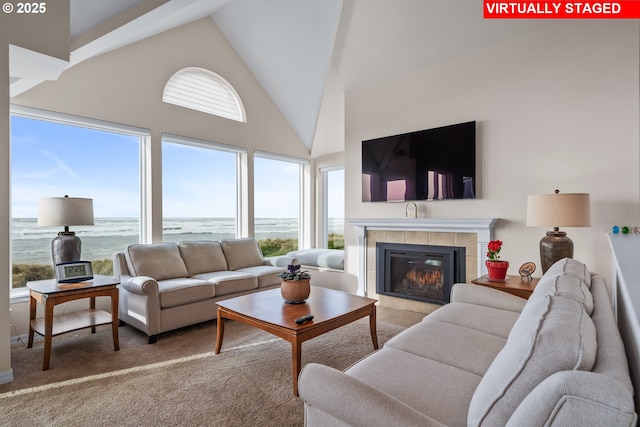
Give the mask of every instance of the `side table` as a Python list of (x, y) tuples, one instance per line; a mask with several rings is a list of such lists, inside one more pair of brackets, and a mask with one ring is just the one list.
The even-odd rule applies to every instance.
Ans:
[(471, 283), (490, 287), (502, 291), (527, 299), (529, 298), (538, 282), (539, 278), (524, 279), (520, 276), (508, 275), (504, 282), (500, 282), (490, 281), (486, 275), (472, 280)]
[[(93, 334), (97, 325), (111, 324), (114, 347), (115, 351), (119, 350), (118, 323), (118, 309), (119, 281), (113, 277), (97, 275), (91, 280), (75, 283), (59, 283), (54, 279), (27, 282), (27, 286), (30, 290), (30, 323), (28, 341), (28, 349), (33, 347), (34, 332), (44, 336), (44, 351), (43, 370), (48, 370), (51, 352), (51, 345), (52, 337), (60, 334), (90, 327)], [(90, 298), (89, 309), (60, 315), (54, 315), (54, 305), (85, 298)], [(99, 296), (106, 296), (111, 298), (111, 313), (95, 309), (95, 298)], [(36, 318), (36, 310), (38, 301), (45, 306), (45, 318)]]

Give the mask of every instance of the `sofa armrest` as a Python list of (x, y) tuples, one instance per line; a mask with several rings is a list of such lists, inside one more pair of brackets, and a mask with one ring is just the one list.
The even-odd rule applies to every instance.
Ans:
[(485, 306), (505, 310), (517, 312), (521, 312), (527, 300), (517, 296), (485, 286), (465, 283), (458, 283), (453, 286), (451, 293), (451, 302), (459, 302)]
[(399, 425), (403, 426), (444, 427), (441, 423), (428, 417), (389, 395), (355, 378), (335, 369), (320, 364), (310, 363), (303, 368), (299, 378), (299, 394), (308, 406), (314, 407), (351, 426), (382, 426)]
[(551, 426), (562, 425), (635, 426), (637, 421), (632, 393), (624, 384), (605, 374), (587, 371), (561, 371), (550, 376), (540, 383), (520, 404), (509, 419), (507, 426), (516, 426), (521, 427), (547, 425)]
[(145, 276), (135, 276), (123, 275), (120, 279), (121, 287), (131, 293), (152, 297), (159, 298), (159, 290), (157, 281), (151, 277)]

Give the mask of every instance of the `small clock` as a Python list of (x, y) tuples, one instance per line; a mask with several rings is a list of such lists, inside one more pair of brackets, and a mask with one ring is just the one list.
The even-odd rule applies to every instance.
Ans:
[(61, 283), (71, 283), (84, 281), (93, 279), (93, 275), (91, 262), (87, 261), (73, 261), (71, 262), (59, 263), (55, 265), (55, 271), (56, 279)]
[(531, 262), (526, 262), (520, 267), (519, 272), (520, 275), (522, 279), (526, 278), (531, 279), (531, 277), (532, 273), (536, 270), (536, 266), (535, 263)]

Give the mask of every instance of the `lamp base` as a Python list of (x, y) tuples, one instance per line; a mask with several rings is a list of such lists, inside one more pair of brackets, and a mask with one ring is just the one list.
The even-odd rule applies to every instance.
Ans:
[(54, 266), (57, 264), (65, 262), (78, 261), (81, 259), (81, 242), (80, 238), (76, 236), (74, 232), (64, 231), (66, 232), (59, 232), (57, 237), (52, 240), (52, 257)]
[(564, 258), (573, 258), (574, 248), (572, 240), (566, 236), (566, 233), (558, 230), (555, 230), (546, 232), (546, 236), (541, 239), (540, 244), (540, 248), (541, 266), (544, 274), (555, 262)]

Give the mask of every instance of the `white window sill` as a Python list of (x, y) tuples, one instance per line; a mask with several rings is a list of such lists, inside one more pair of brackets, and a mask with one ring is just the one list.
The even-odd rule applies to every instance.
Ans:
[(14, 304), (28, 302), (29, 300), (29, 289), (25, 287), (23, 288), (12, 289), (10, 292), (10, 304)]

